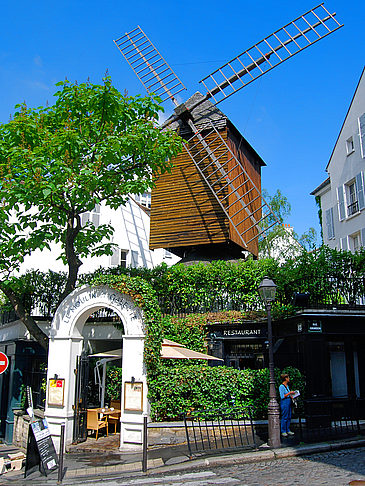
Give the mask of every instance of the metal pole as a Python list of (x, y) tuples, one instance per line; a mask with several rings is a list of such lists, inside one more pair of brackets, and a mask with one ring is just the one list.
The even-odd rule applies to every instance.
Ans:
[(273, 349), (272, 327), (271, 318), (271, 303), (267, 303), (268, 331), (269, 355), (269, 393), (268, 416), (268, 445), (273, 448), (278, 448), (281, 446), (280, 433), (280, 409), (277, 397), (275, 386), (274, 364)]
[(142, 471), (145, 472), (147, 471), (147, 442), (148, 438), (147, 433), (147, 416), (144, 416), (143, 419), (143, 447), (142, 466)]
[(62, 424), (61, 426), (60, 445), (59, 458), (58, 477), (57, 484), (61, 484), (63, 479), (63, 467), (64, 449), (65, 429), (65, 424)]

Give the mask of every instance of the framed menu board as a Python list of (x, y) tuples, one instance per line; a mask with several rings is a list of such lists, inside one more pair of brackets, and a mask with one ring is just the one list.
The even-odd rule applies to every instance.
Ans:
[(58, 468), (58, 458), (47, 423), (46, 419), (36, 420), (29, 425), (29, 430), (27, 448), (25, 469), (24, 476), (26, 478), (30, 474), (36, 470), (39, 469), (42, 475), (48, 476), (50, 472)]
[(143, 411), (143, 382), (125, 382), (124, 387), (124, 410), (129, 411)]
[(49, 379), (48, 392), (48, 405), (59, 406), (63, 406), (64, 404), (64, 398), (65, 380), (63, 379)]

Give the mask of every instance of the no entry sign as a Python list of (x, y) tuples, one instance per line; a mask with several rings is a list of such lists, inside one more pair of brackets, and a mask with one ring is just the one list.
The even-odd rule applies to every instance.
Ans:
[(7, 368), (9, 363), (9, 359), (8, 358), (4, 353), (0, 352), (0, 374), (1, 374), (5, 372)]

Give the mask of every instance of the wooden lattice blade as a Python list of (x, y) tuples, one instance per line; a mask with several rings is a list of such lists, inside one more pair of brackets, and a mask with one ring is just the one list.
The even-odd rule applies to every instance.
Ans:
[(185, 149), (224, 212), (242, 247), (246, 249), (252, 241), (264, 236), (269, 229), (280, 222), (262, 196), (260, 189), (255, 184), (239, 159), (233, 152), (215, 126), (211, 122), (209, 132), (201, 130), (196, 132), (184, 145)]
[(139, 26), (137, 28), (114, 41), (114, 42), (145, 88), (148, 93), (157, 95), (161, 98), (162, 102), (171, 99), (177, 105), (175, 97), (178, 93), (186, 89), (186, 88), (149, 39)]
[(323, 38), (339, 29), (342, 25), (335, 19), (335, 13), (330, 14), (323, 4), (320, 4), (259, 42), (216, 70), (200, 81), (207, 90), (206, 98), (212, 98), (216, 104), (222, 101), (286, 60)]

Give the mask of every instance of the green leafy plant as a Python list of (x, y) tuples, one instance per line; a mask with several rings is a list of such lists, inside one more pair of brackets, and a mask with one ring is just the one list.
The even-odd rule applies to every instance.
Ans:
[(106, 379), (106, 383), (105, 396), (106, 402), (110, 402), (111, 400), (115, 400), (120, 398), (121, 394), (122, 382), (122, 368), (115, 366), (109, 366), (107, 369)]
[[(239, 370), (224, 366), (210, 367), (205, 364), (197, 364), (189, 365), (174, 367), (168, 367), (161, 369), (159, 374), (154, 376), (149, 383), (149, 394), (151, 405), (151, 416), (153, 420), (161, 421), (168, 420), (177, 420), (181, 418), (181, 413), (188, 413), (203, 409), (228, 409), (235, 406), (243, 410), (250, 408), (253, 418), (257, 419), (266, 418), (269, 399), (269, 373), (267, 369), (257, 370)], [(291, 367), (282, 371), (289, 374), (292, 378), (291, 388), (299, 389), (303, 397), (305, 389), (304, 379), (299, 370)], [(277, 389), (280, 384), (280, 370), (275, 369)]]

